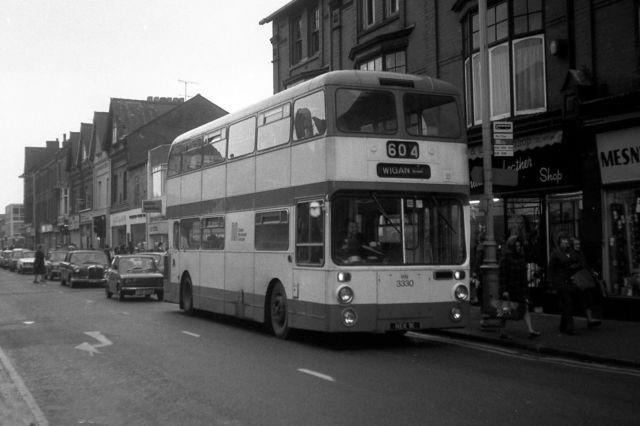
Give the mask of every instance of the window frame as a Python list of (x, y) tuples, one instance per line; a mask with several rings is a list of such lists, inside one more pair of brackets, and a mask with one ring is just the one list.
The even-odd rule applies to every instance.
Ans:
[[(322, 88), (313, 92), (305, 94), (297, 98), (293, 99), (291, 120), (292, 122), (290, 139), (292, 143), (302, 143), (317, 138), (324, 137), (327, 135), (328, 125), (327, 101), (328, 97), (324, 88)], [(323, 118), (318, 118), (325, 121), (324, 122), (325, 127), (323, 132), (316, 134), (306, 137), (297, 138), (296, 121), (296, 114), (297, 112), (296, 105), (299, 101), (310, 98), (319, 94), (321, 94), (322, 98), (322, 108)]]
[[(233, 123), (228, 126), (227, 135), (227, 160), (230, 161), (246, 157), (256, 152), (257, 120), (257, 114), (252, 114)], [(245, 152), (243, 152), (236, 156), (231, 153), (232, 141), (232, 128), (242, 123), (249, 122), (251, 119), (253, 122), (251, 126), (253, 130), (252, 143), (252, 150)]]
[[(280, 104), (262, 111), (257, 114), (256, 137), (256, 151), (260, 152), (285, 145), (289, 144), (292, 138), (291, 131), (292, 123), (293, 125), (292, 114), (293, 106), (291, 102), (287, 102)], [(274, 124), (286, 119), (290, 120), (287, 127), (287, 137), (286, 141), (280, 142), (270, 146), (262, 147), (261, 146), (260, 130)], [(271, 117), (278, 116), (277, 111), (281, 110), (281, 116), (271, 121), (268, 120)]]
[[(228, 144), (228, 130), (226, 126), (212, 131), (208, 132), (203, 136), (202, 151), (202, 169), (210, 167), (219, 164), (223, 163), (227, 160)], [(205, 154), (204, 150), (207, 145), (214, 145), (214, 150), (217, 143), (222, 143), (222, 146), (224, 146), (224, 155), (220, 156), (223, 157), (218, 161), (209, 162), (205, 163)], [(219, 136), (219, 138), (211, 139), (216, 136)]]
[(322, 25), (322, 19), (320, 7), (320, 3), (309, 8), (308, 13), (307, 25), (308, 35), (308, 39), (307, 48), (308, 52), (307, 57), (312, 57), (319, 54), (321, 45), (320, 38), (320, 32)]
[[(285, 208), (280, 209), (264, 210), (256, 211), (254, 214), (254, 250), (257, 252), (285, 252), (289, 250), (291, 233), (291, 215), (289, 210)], [(268, 248), (264, 248), (263, 244), (267, 241), (267, 239), (258, 241), (259, 235), (262, 236), (262, 227), (271, 225), (284, 225), (283, 227), (286, 231), (286, 247)], [(258, 217), (263, 218), (268, 215), (274, 215), (279, 212), (280, 217), (278, 221), (264, 223), (264, 221), (258, 222)], [(276, 243), (282, 243), (285, 239), (276, 241)], [(272, 238), (269, 242), (273, 243)]]
[[(512, 99), (512, 107), (514, 116), (535, 114), (547, 111), (548, 104), (547, 93), (547, 84), (546, 59), (545, 36), (543, 33), (534, 35), (523, 37), (517, 39), (511, 40), (511, 55), (512, 69), (510, 70), (512, 74), (512, 90), (513, 94)], [(542, 50), (541, 56), (542, 58), (542, 90), (543, 106), (538, 108), (528, 109), (519, 111), (518, 109), (517, 97), (515, 52), (516, 44), (531, 39), (540, 39), (541, 41), (540, 46)]]
[[(200, 245), (201, 250), (215, 251), (225, 250), (226, 231), (226, 220), (224, 215), (215, 215), (211, 216), (208, 216), (201, 218), (201, 222), (200, 229), (201, 232)], [(205, 229), (222, 229), (221, 246), (211, 247), (205, 244)], [(206, 226), (207, 220), (212, 220), (214, 219), (221, 219), (221, 226)]]
[(363, 30), (367, 30), (377, 24), (376, 7), (376, 0), (361, 0), (360, 4), (361, 6), (361, 25)]
[[(326, 206), (323, 199), (316, 199), (312, 200), (301, 200), (296, 203), (295, 230), (295, 253), (296, 265), (300, 266), (315, 267), (323, 267), (326, 261), (326, 222), (325, 218)], [(308, 211), (310, 211), (312, 203), (318, 203), (321, 210), (320, 214), (321, 222), (321, 242), (305, 241), (300, 241), (299, 225), (300, 217), (300, 209), (302, 205), (308, 205)], [(299, 247), (322, 247), (322, 260), (319, 262), (301, 262), (298, 253)], [(308, 229), (312, 228), (309, 221), (307, 224)], [(310, 221), (311, 215), (307, 215)]]

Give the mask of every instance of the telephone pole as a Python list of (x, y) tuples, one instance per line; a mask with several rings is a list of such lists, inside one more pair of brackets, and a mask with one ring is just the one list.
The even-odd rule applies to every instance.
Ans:
[(184, 84), (184, 99), (185, 101), (188, 99), (187, 92), (187, 88), (188, 84), (198, 84), (198, 83), (194, 81), (189, 81), (180, 79), (176, 80)]

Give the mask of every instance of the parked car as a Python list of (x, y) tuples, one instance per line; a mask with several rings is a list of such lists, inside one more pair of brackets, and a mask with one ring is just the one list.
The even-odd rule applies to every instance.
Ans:
[(60, 278), (60, 262), (64, 261), (69, 250), (63, 250), (57, 249), (49, 252), (45, 261), (45, 273), (44, 278), (47, 279), (52, 280), (55, 278)]
[[(23, 257), (25, 252), (31, 252), (33, 253), (33, 251), (22, 248), (17, 248), (12, 250), (11, 256), (8, 269), (12, 271), (16, 271), (17, 267), (17, 261)], [(33, 258), (33, 254), (31, 255)]]
[(33, 273), (34, 271), (35, 255), (35, 251), (24, 251), (21, 258), (17, 259), (16, 266), (16, 270), (18, 274)]
[(105, 282), (105, 271), (108, 267), (108, 259), (105, 253), (99, 250), (72, 250), (67, 253), (64, 261), (59, 263), (61, 285), (68, 285), (72, 287), (77, 284), (96, 285), (103, 286)]
[(0, 256), (0, 267), (7, 269), (9, 268), (12, 250), (6, 249), (8, 250), (3, 250)]
[(106, 278), (105, 293), (107, 298), (111, 298), (113, 294), (117, 294), (120, 300), (124, 300), (125, 296), (149, 296), (155, 294), (159, 301), (163, 301), (163, 276), (159, 269), (155, 260), (151, 255), (132, 254), (130, 255), (116, 255), (110, 267), (105, 274)]

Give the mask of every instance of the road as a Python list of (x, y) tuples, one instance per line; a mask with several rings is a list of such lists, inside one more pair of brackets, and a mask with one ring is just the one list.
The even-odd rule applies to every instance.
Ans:
[(296, 425), (355, 424), (361, 425), (556, 424), (637, 424), (640, 395), (640, 372), (594, 369), (587, 365), (550, 362), (526, 354), (506, 353), (419, 336), (391, 339), (384, 336), (349, 336), (333, 337), (320, 334), (299, 334), (285, 342), (265, 334), (259, 325), (213, 315), (187, 316), (179, 311), (177, 305), (142, 299), (107, 300), (102, 289), (61, 287), (57, 281), (33, 285), (31, 278), (0, 270), (0, 347), (14, 376), (23, 382), (25, 399), (32, 398), (31, 410), (40, 424), (61, 425), (85, 424), (106, 425)]

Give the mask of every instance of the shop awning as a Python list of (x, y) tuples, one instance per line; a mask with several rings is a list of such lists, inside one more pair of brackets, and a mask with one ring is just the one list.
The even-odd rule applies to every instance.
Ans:
[[(514, 151), (523, 151), (553, 145), (562, 142), (563, 134), (562, 130), (558, 130), (534, 135), (517, 138), (513, 139)], [(473, 160), (482, 157), (482, 145), (477, 145), (468, 149), (468, 156), (470, 160)]]

